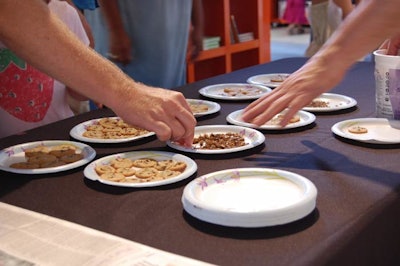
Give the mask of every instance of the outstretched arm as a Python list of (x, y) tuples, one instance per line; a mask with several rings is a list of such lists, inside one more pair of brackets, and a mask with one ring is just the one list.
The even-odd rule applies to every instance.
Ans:
[(371, 0), (363, 0), (349, 15), (316, 55), (309, 59), (307, 63), (298, 70), (289, 76), (282, 84), (271, 93), (250, 104), (245, 110), (242, 117), (243, 119), (256, 125), (261, 125), (268, 121), (275, 115), (286, 108), (290, 108), (281, 123), (282, 126), (286, 125), (289, 120), (299, 109), (308, 104), (316, 97), (322, 93), (331, 89), (339, 83), (344, 77), (348, 69), (360, 58), (372, 51), (377, 47), (387, 38), (391, 36), (395, 36), (400, 33), (398, 19), (400, 16), (400, 0), (387, 1)]
[(29, 63), (42, 71), (97, 102), (101, 102), (110, 107), (127, 122), (155, 132), (160, 140), (172, 139), (181, 141), (188, 145), (192, 143), (196, 122), (185, 99), (181, 93), (157, 88), (149, 87), (134, 81), (128, 77), (113, 64), (99, 55), (90, 48), (81, 43), (67, 27), (54, 15), (50, 12), (43, 0), (1, 0), (0, 5), (0, 40), (18, 55)]

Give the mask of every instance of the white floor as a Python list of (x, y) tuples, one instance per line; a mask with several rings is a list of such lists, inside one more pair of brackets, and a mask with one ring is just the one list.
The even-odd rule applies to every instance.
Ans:
[[(289, 35), (287, 31), (287, 27), (271, 27), (271, 60), (274, 60), (291, 57), (303, 57), (308, 46), (310, 42), (310, 27), (305, 28), (306, 33), (297, 35)], [(370, 54), (363, 59), (359, 61), (373, 61), (373, 56)]]
[(271, 30), (271, 60), (274, 60), (291, 57), (303, 57), (306, 49), (308, 47), (310, 40), (310, 28), (305, 28), (306, 32), (304, 34), (294, 35), (289, 35), (286, 27), (272, 27)]

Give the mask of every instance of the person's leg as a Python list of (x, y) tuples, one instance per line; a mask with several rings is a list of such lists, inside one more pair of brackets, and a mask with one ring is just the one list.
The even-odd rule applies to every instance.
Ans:
[(313, 0), (310, 8), (309, 17), (309, 21), (311, 29), (312, 35), (312, 39), (309, 46), (306, 50), (305, 55), (308, 57), (310, 57), (316, 53), (325, 42), (328, 36), (328, 10), (329, 0)]

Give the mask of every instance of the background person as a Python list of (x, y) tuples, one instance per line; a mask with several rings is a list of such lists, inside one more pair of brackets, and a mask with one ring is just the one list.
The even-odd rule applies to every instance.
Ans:
[(303, 25), (307, 25), (308, 24), (308, 20), (306, 16), (306, 1), (304, 0), (287, 0), (286, 5), (282, 19), (286, 22), (290, 23), (289, 24), (288, 29), (288, 34), (290, 35), (299, 34), (303, 34), (305, 31), (303, 27)]
[(194, 48), (190, 57), (194, 59), (202, 48), (203, 17), (201, 0), (123, 0), (104, 0), (99, 2), (101, 8), (84, 13), (93, 30), (96, 44), (96, 50), (101, 54), (111, 59), (126, 73), (137, 81), (142, 82), (148, 85), (170, 88), (179, 87), (186, 83), (186, 65), (190, 28), (193, 24), (192, 44)]
[[(88, 111), (88, 102), (87, 98), (82, 96), (70, 89), (60, 82), (39, 71), (17, 56), (0, 42), (0, 76), (1, 82), (0, 93), (3, 97), (0, 97), (0, 120), (4, 126), (0, 127), (0, 137), (4, 137), (10, 135), (73, 116), (75, 112), (81, 112)], [(49, 9), (61, 19), (68, 27), (85, 45), (89, 45), (89, 40), (83, 27), (77, 11), (66, 2), (55, 0), (47, 1)]]
[(310, 44), (307, 48), (305, 54), (308, 57), (310, 57), (316, 53), (333, 33), (337, 29), (340, 24), (350, 13), (354, 9), (354, 5), (351, 0), (312, 0), (308, 17), (310, 22), (311, 32), (311, 39)]
[(10, 49), (34, 67), (62, 82), (79, 93), (98, 102), (102, 103), (111, 108), (114, 112), (128, 123), (155, 132), (161, 141), (170, 140), (178, 141), (187, 146), (192, 145), (196, 121), (183, 95), (178, 92), (147, 86), (134, 81), (123, 73), (112, 63), (105, 59), (88, 47), (81, 43), (78, 39), (56, 15), (51, 12), (42, 0), (1, 0), (0, 5), (0, 40)]

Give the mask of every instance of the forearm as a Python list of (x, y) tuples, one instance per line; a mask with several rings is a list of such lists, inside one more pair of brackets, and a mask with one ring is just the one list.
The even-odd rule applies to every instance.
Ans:
[(56, 79), (61, 81), (69, 87), (74, 88), (87, 97), (111, 107), (118, 105), (113, 99), (126, 99), (118, 96), (126, 93), (127, 87), (131, 87), (136, 84), (129, 81), (123, 73), (114, 65), (100, 56), (80, 42), (57, 17), (50, 12), (45, 4), (40, 0), (33, 0), (29, 1), (21, 0), (2, 0), (0, 3), (0, 40), (4, 42), (6, 46), (15, 51), (20, 57), (25, 59), (31, 64)]
[(382, 5), (379, 0), (364, 0), (354, 10), (341, 25), (319, 52), (311, 60), (321, 60), (325, 62), (329, 62), (331, 66), (347, 69), (358, 60), (375, 49), (387, 38), (399, 32), (399, 24), (397, 22), (400, 15), (399, 0), (387, 1)]

